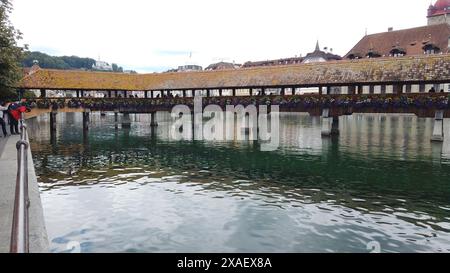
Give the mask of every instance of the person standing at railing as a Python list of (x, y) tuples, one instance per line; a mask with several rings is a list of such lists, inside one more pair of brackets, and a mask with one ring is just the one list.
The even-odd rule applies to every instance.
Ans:
[(23, 113), (27, 111), (27, 109), (25, 106), (15, 103), (14, 103), (9, 106), (10, 122), (10, 130), (12, 135), (15, 135), (20, 134), (18, 126), (20, 118), (21, 118), (21, 113)]
[(8, 118), (10, 127), (10, 131), (11, 135), (17, 135), (19, 134), (18, 125), (18, 119), (13, 116), (16, 116), (17, 118), (17, 112), (18, 104), (16, 103), (11, 103), (8, 107)]
[(4, 119), (6, 111), (8, 110), (8, 108), (4, 102), (0, 103), (0, 125), (2, 128), (2, 130), (4, 137), (7, 137), (6, 124)]

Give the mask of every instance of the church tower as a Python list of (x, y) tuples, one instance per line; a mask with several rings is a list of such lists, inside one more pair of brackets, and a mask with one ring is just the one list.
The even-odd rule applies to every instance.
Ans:
[(450, 25), (450, 0), (438, 0), (434, 5), (429, 6), (427, 19), (428, 17), (428, 25), (434, 25), (446, 23)]

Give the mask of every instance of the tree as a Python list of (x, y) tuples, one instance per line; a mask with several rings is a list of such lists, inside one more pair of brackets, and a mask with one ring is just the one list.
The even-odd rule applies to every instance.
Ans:
[(12, 10), (12, 5), (10, 0), (0, 0), (0, 97), (5, 98), (13, 98), (17, 96), (14, 87), (21, 78), (22, 76), (22, 70), (20, 64), (25, 48), (18, 46), (18, 41), (22, 39), (22, 33), (14, 28), (14, 27), (10, 21), (9, 16)]
[(113, 72), (118, 72), (122, 73), (123, 72), (123, 68), (118, 66), (117, 64), (113, 63), (112, 66)]

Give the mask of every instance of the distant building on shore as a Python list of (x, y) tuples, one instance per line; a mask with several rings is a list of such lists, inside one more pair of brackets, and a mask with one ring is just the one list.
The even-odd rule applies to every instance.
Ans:
[(188, 65), (179, 66), (178, 68), (178, 72), (197, 71), (201, 71), (203, 70), (202, 66), (192, 64), (188, 64)]
[(386, 32), (368, 35), (364, 36), (344, 57), (350, 59), (388, 57), (412, 56), (417, 55), (432, 54), (449, 53), (450, 27), (450, 0), (438, 0), (435, 4), (430, 6), (428, 10), (428, 25), (420, 27), (413, 28), (395, 31), (391, 28)]
[(252, 62), (248, 62), (244, 63), (243, 68), (252, 67), (271, 66), (284, 65), (288, 65), (304, 63), (326, 62), (329, 61), (339, 60), (343, 59), (339, 55), (333, 54), (332, 49), (324, 48), (324, 50), (320, 50), (319, 42), (317, 41), (315, 49), (313, 52), (309, 53), (304, 57), (300, 56), (301, 57), (295, 57), (279, 59), (263, 61)]
[(166, 72), (166, 73), (181, 72), (186, 72), (199, 71), (203, 71), (203, 67), (198, 65), (189, 64), (189, 65), (178, 66), (178, 68), (176, 69), (171, 69), (167, 71)]
[(205, 68), (206, 71), (222, 70), (233, 69), (237, 69), (241, 67), (241, 66), (242, 65), (233, 63), (225, 62), (218, 62), (220, 63), (216, 63), (212, 64)]
[(92, 68), (93, 70), (106, 71), (113, 71), (113, 69), (112, 65), (108, 63), (103, 61), (98, 60), (93, 64)]

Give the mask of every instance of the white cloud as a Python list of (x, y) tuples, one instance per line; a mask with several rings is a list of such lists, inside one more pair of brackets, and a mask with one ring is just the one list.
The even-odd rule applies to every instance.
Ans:
[(196, 63), (206, 66), (211, 63), (222, 59), (241, 63), (251, 60), (261, 60), (306, 54), (314, 49), (316, 39), (320, 40), (321, 45), (333, 48), (336, 53), (343, 55), (363, 36), (366, 28), (370, 33), (386, 31), (391, 25), (396, 29), (426, 25), (426, 13), (430, 0), (413, 1), (407, 0), (380, 0), (376, 1), (362, 0), (337, 1), (333, 0), (220, 0), (153, 0), (149, 1), (137, 0), (120, 1), (116, 0), (13, 0), (14, 5), (13, 22), (24, 34), (24, 42), (30, 45), (31, 50), (50, 50), (49, 54), (70, 55), (96, 58), (117, 63), (127, 68), (150, 72), (154, 69), (173, 67), (184, 64), (189, 60), (187, 52), (194, 52), (193, 59)]

